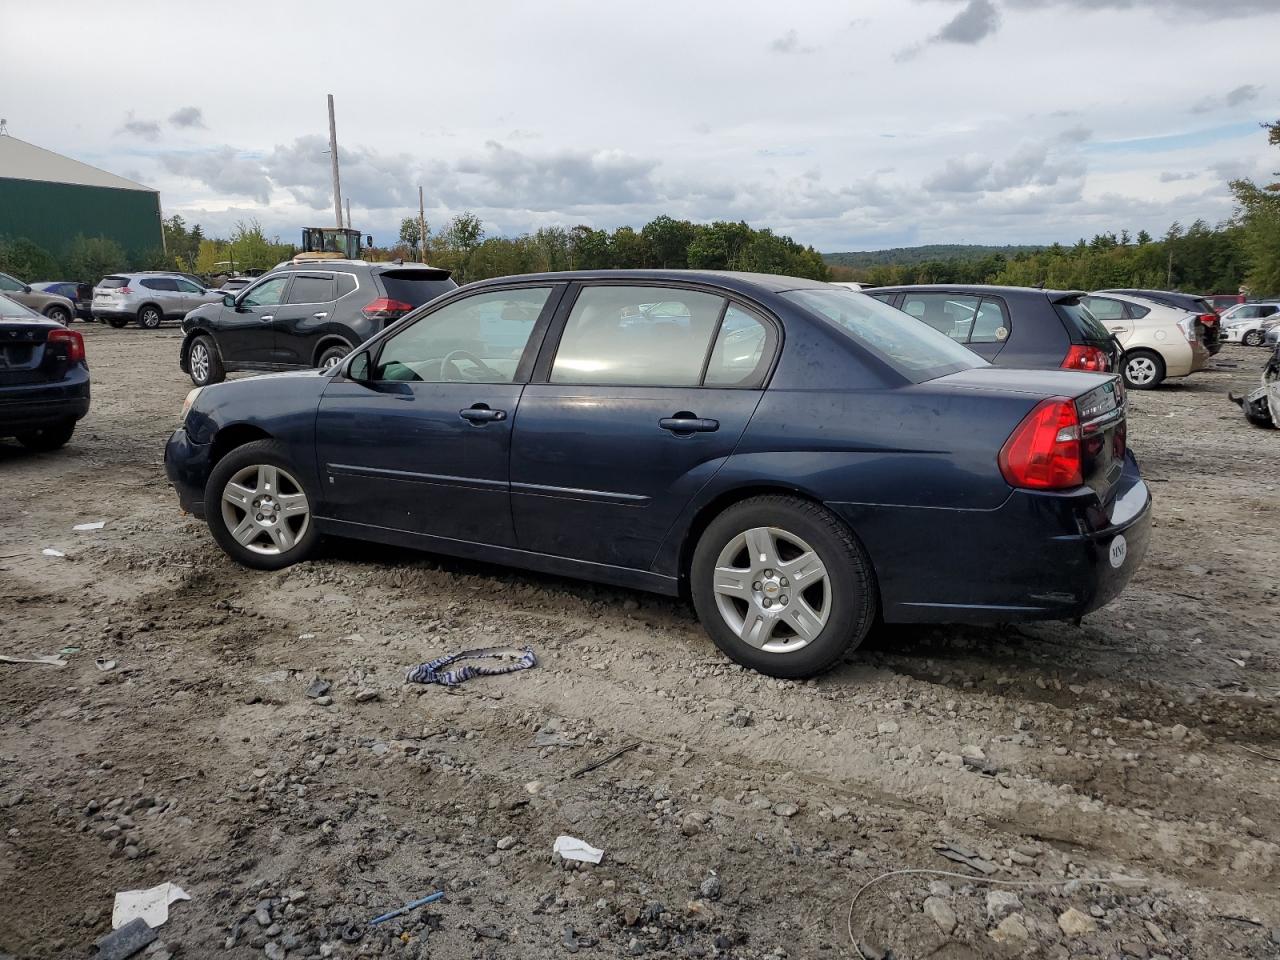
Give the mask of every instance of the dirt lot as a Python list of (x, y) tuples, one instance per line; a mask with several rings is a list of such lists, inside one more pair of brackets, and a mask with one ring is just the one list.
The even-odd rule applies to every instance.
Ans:
[[(0, 665), (0, 957), (84, 958), (109, 927), (114, 892), (176, 880), (194, 899), (175, 905), (149, 960), (179, 957), (722, 957), (855, 957), (849, 926), (869, 957), (1275, 957), (1280, 955), (1280, 615), (1276, 579), (1280, 434), (1251, 429), (1225, 395), (1254, 385), (1263, 352), (1227, 347), (1217, 369), (1134, 399), (1129, 435), (1157, 498), (1153, 547), (1127, 594), (1082, 625), (883, 631), (843, 666), (815, 683), (775, 682), (723, 662), (682, 602), (358, 544), (330, 544), (321, 560), (267, 575), (232, 566), (196, 520), (182, 517), (161, 472), (162, 449), (189, 385), (176, 367), (177, 333), (84, 327), (96, 389), (93, 410), (66, 451), (38, 456), (0, 442), (0, 654), (67, 653), (68, 666)], [(447, 690), (402, 685), (404, 668), (454, 649), (514, 641), (535, 647), (537, 669)], [(562, 832), (605, 849), (601, 865), (570, 869), (550, 852)], [(373, 928), (364, 921), (439, 888), (445, 900)], [(895, 876), (849, 902), (868, 879), (902, 868), (951, 870), (967, 877)], [(641, 747), (577, 779), (570, 772), (639, 740)], [(983, 878), (1071, 881), (1052, 886), (992, 887)], [(305, 696), (315, 677), (331, 681), (330, 703)], [(946, 859), (934, 848), (950, 844), (980, 869)], [(73, 533), (73, 523), (107, 520), (99, 532)], [(1134, 877), (1102, 887), (1089, 878)]]

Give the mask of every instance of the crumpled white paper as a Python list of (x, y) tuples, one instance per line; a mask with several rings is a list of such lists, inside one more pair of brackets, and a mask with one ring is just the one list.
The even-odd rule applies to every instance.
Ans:
[(157, 928), (167, 922), (169, 905), (179, 900), (188, 900), (193, 899), (180, 886), (170, 881), (148, 889), (118, 892), (115, 897), (112, 918), (112, 929), (119, 929), (136, 918), (142, 918), (151, 928)]
[(559, 854), (563, 859), (587, 862), (597, 864), (601, 862), (604, 852), (577, 838), (565, 835), (556, 837), (553, 847), (553, 853)]
[(106, 520), (82, 523), (73, 526), (72, 530), (82, 532), (99, 530), (105, 528)]

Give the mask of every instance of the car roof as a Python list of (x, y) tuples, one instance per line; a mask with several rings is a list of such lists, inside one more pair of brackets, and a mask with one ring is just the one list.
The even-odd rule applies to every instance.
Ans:
[(811, 279), (770, 274), (732, 271), (694, 270), (627, 270), (600, 269), (524, 274), (478, 281), (472, 286), (481, 287), (516, 280), (523, 282), (541, 280), (558, 282), (603, 280), (618, 281), (630, 280), (652, 282), (699, 282), (743, 293), (764, 291), (775, 293), (801, 289), (831, 289), (831, 284)]
[(959, 292), (986, 293), (1008, 297), (1013, 296), (1044, 296), (1053, 301), (1086, 296), (1087, 292), (1076, 290), (1064, 290), (1006, 285), (957, 283), (953, 284), (911, 284), (864, 287), (862, 292), (872, 294), (878, 292)]

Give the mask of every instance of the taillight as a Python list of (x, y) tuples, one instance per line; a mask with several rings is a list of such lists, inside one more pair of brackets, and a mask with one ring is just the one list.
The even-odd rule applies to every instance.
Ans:
[(1042, 401), (1023, 420), (1013, 432), (1000, 450), (997, 463), (1007, 483), (1015, 487), (1037, 489), (1064, 489), (1078, 486), (1083, 483), (1080, 419), (1073, 401), (1060, 397)]
[(50, 331), (46, 341), (48, 345), (65, 344), (66, 361), (73, 363), (85, 361), (86, 357), (83, 336), (78, 332), (62, 328)]
[(1062, 369), (1096, 372), (1108, 372), (1111, 368), (1111, 360), (1107, 352), (1095, 346), (1081, 345), (1071, 345), (1061, 365)]
[(117, 289), (117, 292), (124, 295), (128, 295), (132, 292), (130, 287), (126, 285)]
[(414, 308), (411, 304), (387, 297), (381, 297), (372, 301), (363, 308), (362, 313), (366, 318), (371, 319), (391, 320), (398, 319)]
[(1219, 321), (1219, 315), (1215, 313), (1207, 313), (1199, 315), (1200, 321), (1207, 327), (1213, 327), (1217, 325)]

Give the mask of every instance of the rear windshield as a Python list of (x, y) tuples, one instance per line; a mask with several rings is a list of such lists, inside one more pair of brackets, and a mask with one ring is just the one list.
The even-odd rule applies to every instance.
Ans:
[(128, 278), (116, 276), (107, 276), (97, 286), (102, 289), (113, 289), (125, 287), (129, 284)]
[(1094, 316), (1078, 298), (1053, 304), (1060, 317), (1070, 330), (1087, 340), (1104, 341), (1110, 340), (1111, 335), (1103, 323)]
[(864, 294), (842, 289), (828, 287), (796, 290), (783, 293), (783, 297), (826, 319), (912, 382), (919, 383), (951, 373), (987, 365), (979, 356), (927, 324)]
[(407, 303), (412, 307), (420, 306), (456, 288), (457, 284), (442, 271), (410, 270), (393, 270), (380, 273), (379, 278), (387, 297)]

